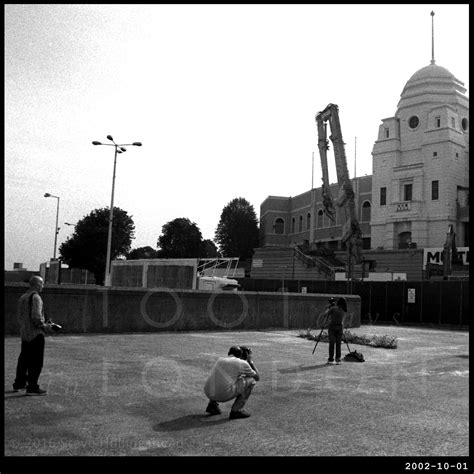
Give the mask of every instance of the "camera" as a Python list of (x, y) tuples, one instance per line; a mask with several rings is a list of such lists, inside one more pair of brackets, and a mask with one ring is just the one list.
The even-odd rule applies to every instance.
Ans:
[(245, 346), (240, 346), (242, 353), (241, 359), (243, 360), (247, 360), (249, 355), (250, 353), (251, 355), (252, 351), (249, 347)]
[(46, 322), (54, 332), (57, 332), (61, 330), (62, 328), (62, 326), (48, 319)]

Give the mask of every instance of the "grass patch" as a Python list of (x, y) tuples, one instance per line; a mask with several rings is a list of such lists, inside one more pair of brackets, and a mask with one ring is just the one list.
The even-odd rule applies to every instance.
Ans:
[[(397, 337), (386, 335), (381, 336), (375, 335), (370, 336), (360, 335), (356, 335), (345, 329), (344, 334), (344, 340), (348, 343), (371, 346), (372, 347), (380, 347), (390, 349), (397, 349)], [(311, 328), (299, 333), (298, 336), (299, 337), (315, 341), (318, 339), (321, 333), (320, 342), (328, 342), (329, 339), (327, 330), (319, 331), (315, 333), (311, 332)]]

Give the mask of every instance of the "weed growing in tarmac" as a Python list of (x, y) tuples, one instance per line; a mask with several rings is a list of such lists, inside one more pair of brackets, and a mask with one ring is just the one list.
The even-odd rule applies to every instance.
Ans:
[[(390, 349), (397, 349), (397, 337), (386, 335), (381, 336), (375, 335), (369, 336), (352, 334), (348, 329), (344, 333), (344, 337), (347, 343), (366, 345), (373, 347), (380, 347)], [(323, 330), (322, 333), (318, 332), (312, 334), (311, 329), (307, 329), (307, 330), (298, 334), (298, 337), (316, 341), (321, 333), (320, 342), (328, 342), (328, 335), (327, 330)]]

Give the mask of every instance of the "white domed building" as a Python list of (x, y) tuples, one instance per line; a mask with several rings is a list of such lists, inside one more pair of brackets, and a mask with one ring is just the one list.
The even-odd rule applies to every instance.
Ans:
[[(424, 279), (428, 262), (442, 266), (442, 252), (450, 225), (454, 231), (458, 262), (462, 261), (463, 271), (469, 266), (469, 102), (464, 84), (445, 68), (435, 64), (433, 52), (431, 63), (415, 72), (405, 84), (394, 116), (382, 120), (372, 152), (373, 175), (351, 179), (362, 239), (363, 259), (370, 264), (367, 268), (394, 268), (407, 273), (409, 279)], [(317, 272), (318, 264), (311, 266), (301, 253), (327, 249), (334, 252), (341, 262), (347, 260), (342, 242), (342, 220), (336, 211), (336, 222), (331, 221), (323, 214), (322, 188), (314, 188), (295, 197), (268, 196), (260, 205), (260, 247), (255, 249), (252, 267), (252, 278), (272, 278), (284, 269), (295, 278), (306, 279), (328, 278), (331, 272)], [(331, 184), (331, 195), (338, 195), (338, 185)], [(300, 271), (295, 263), (294, 255), (298, 255)], [(286, 266), (282, 263), (285, 258), (289, 262)]]
[(389, 249), (405, 248), (411, 243), (419, 247), (439, 247), (444, 243), (449, 223), (455, 227), (457, 246), (467, 246), (469, 238), (468, 190), (469, 186), (469, 103), (463, 83), (450, 72), (433, 62), (419, 70), (409, 79), (404, 88), (394, 117), (383, 119), (372, 151), (373, 161), (371, 230), (371, 247)]

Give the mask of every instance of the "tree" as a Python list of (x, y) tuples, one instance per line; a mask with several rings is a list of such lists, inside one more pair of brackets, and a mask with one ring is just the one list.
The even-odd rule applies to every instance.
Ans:
[(217, 247), (213, 241), (209, 239), (207, 239), (202, 242), (202, 246), (201, 257), (204, 258), (217, 258), (221, 255), (218, 251)]
[(199, 258), (203, 249), (203, 242), (201, 232), (196, 224), (192, 222), (187, 218), (177, 218), (165, 224), (162, 228), (162, 235), (159, 236), (157, 243), (159, 257), (164, 258)]
[(258, 237), (259, 233), (258, 226), (258, 221), (253, 207), (245, 198), (235, 198), (224, 207), (215, 234), (215, 240), (219, 245), (221, 253), (225, 257), (238, 257), (242, 260), (250, 259), (253, 254), (253, 249), (258, 247)]
[(158, 251), (149, 246), (143, 246), (145, 247), (140, 247), (133, 249), (126, 255), (127, 259), (128, 260), (147, 259), (158, 258)]
[[(106, 259), (110, 208), (101, 208), (92, 211), (76, 224), (73, 235), (60, 245), (59, 252), (62, 260), (72, 268), (82, 268), (91, 271), (95, 276), (97, 284), (103, 284), (105, 273), (105, 263)], [(134, 237), (135, 226), (132, 217), (128, 215), (126, 211), (114, 206), (112, 228), (111, 251), (111, 260), (122, 254), (127, 254), (130, 250), (131, 242)]]

